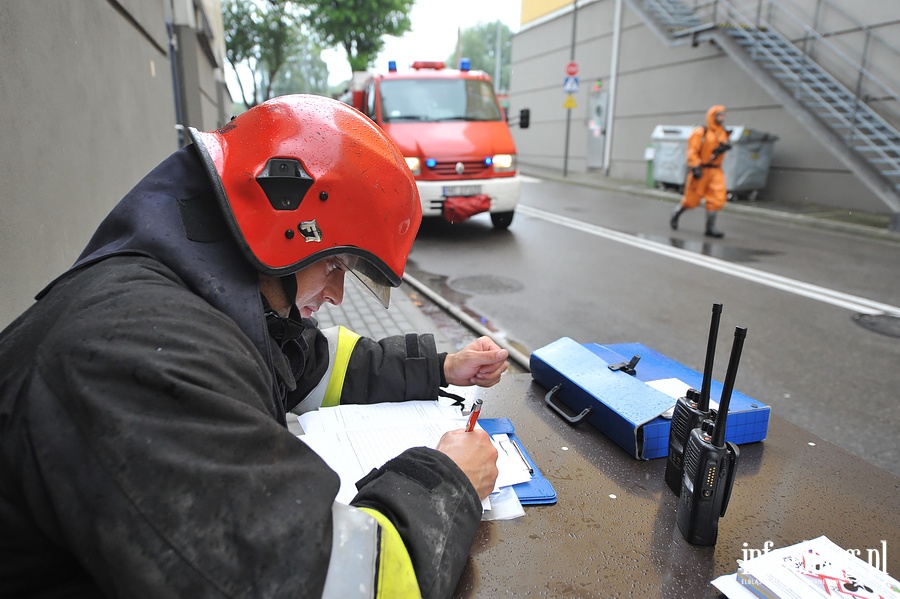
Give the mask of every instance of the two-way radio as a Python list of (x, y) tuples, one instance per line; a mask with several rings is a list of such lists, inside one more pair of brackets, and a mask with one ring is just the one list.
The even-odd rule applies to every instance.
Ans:
[(710, 388), (720, 316), (722, 311), (722, 304), (714, 303), (712, 309), (712, 314), (703, 376), (700, 392), (692, 388), (687, 390), (685, 397), (679, 398), (676, 403), (671, 421), (665, 477), (665, 481), (675, 494), (679, 495), (681, 491), (684, 466), (684, 452), (692, 431), (713, 415), (709, 408)]
[(733, 486), (739, 453), (737, 446), (732, 442), (725, 443), (726, 420), (747, 328), (736, 327), (731, 355), (727, 368), (721, 399), (715, 420), (705, 420), (700, 427), (692, 431), (685, 450), (684, 467), (681, 490), (676, 516), (678, 528), (689, 543), (708, 546), (716, 544), (719, 518), (725, 514)]

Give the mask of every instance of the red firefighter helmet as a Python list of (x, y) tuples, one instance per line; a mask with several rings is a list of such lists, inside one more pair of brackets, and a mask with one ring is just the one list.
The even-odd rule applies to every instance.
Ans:
[(421, 206), (415, 181), (401, 153), (385, 134), (357, 110), (337, 100), (313, 95), (286, 95), (263, 102), (231, 120), (227, 125), (211, 133), (189, 128), (190, 135), (204, 163), (229, 226), (241, 249), (257, 270), (271, 276), (288, 276), (323, 258), (339, 254), (355, 276), (387, 307), (389, 288), (399, 286), (410, 251), (421, 221)]

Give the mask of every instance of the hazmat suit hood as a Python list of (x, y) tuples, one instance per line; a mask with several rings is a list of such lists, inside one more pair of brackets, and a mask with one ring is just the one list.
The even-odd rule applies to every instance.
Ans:
[(726, 107), (722, 105), (714, 105), (707, 110), (706, 117), (706, 125), (711, 129), (721, 129), (724, 127), (717, 123), (715, 119), (716, 114), (720, 112), (726, 111)]

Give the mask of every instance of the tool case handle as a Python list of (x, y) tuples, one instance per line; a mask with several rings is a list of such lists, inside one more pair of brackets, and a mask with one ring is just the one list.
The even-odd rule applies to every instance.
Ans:
[(580, 423), (588, 416), (591, 411), (591, 407), (586, 407), (581, 413), (576, 416), (571, 416), (567, 414), (553, 402), (553, 395), (560, 389), (562, 385), (558, 384), (549, 391), (545, 396), (545, 403), (556, 413), (570, 424), (575, 425)]

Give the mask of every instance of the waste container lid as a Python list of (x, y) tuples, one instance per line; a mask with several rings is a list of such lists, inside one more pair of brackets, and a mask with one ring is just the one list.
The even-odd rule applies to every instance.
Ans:
[(661, 125), (657, 125), (654, 129), (651, 135), (651, 141), (674, 140), (678, 140), (687, 139), (694, 128), (694, 126)]
[(748, 142), (771, 141), (773, 142), (778, 140), (778, 136), (773, 134), (740, 125), (732, 127), (726, 127), (730, 132), (729, 140), (733, 143)]
[[(780, 138), (776, 135), (741, 125), (734, 125), (736, 126), (726, 127), (730, 132), (729, 138), (732, 143), (749, 142), (770, 141), (774, 142)], [(651, 134), (651, 141), (684, 140), (688, 139), (691, 133), (697, 126), (657, 125), (653, 130)]]

